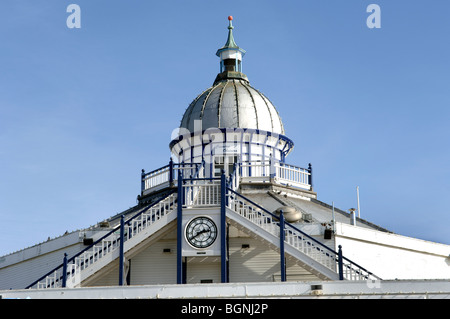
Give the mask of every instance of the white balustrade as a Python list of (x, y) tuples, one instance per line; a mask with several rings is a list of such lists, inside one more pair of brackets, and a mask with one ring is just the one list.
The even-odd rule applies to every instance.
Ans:
[[(286, 223), (285, 230), (285, 243), (295, 248), (318, 262), (328, 268), (336, 272), (338, 264), (338, 254), (325, 246), (319, 242), (317, 242), (291, 225)], [(242, 198), (239, 199), (237, 195), (228, 193), (228, 208), (275, 236), (279, 238), (280, 234), (280, 226), (277, 218)], [(354, 280), (381, 279), (347, 259), (343, 257), (343, 278), (347, 280)]]
[[(285, 230), (285, 242), (322, 264), (336, 272), (336, 256), (331, 252), (333, 251), (327, 249), (320, 244), (315, 242), (310, 238), (294, 228), (286, 226)], [(242, 216), (248, 220), (262, 228), (273, 235), (279, 237), (280, 231), (278, 220), (274, 220), (273, 216), (240, 198), (238, 200), (237, 196), (230, 195), (228, 201), (228, 208)]]
[(307, 169), (279, 162), (269, 163), (271, 162), (245, 162), (240, 164), (239, 172), (243, 182), (274, 182), (279, 184), (291, 186), (309, 190), (311, 188), (310, 181), (311, 172)]
[(310, 189), (310, 176), (311, 174), (308, 169), (302, 168), (287, 164), (283, 163), (275, 163), (275, 174), (274, 178), (275, 182), (280, 184), (284, 184), (305, 189)]
[[(204, 173), (204, 168), (202, 164), (193, 164), (179, 164), (167, 165), (151, 172), (147, 173), (143, 173), (142, 177), (143, 187), (142, 191), (144, 195), (145, 194), (170, 186), (170, 183), (176, 183), (180, 171), (184, 178), (196, 177), (197, 178), (202, 178)], [(172, 168), (172, 175), (171, 172), (171, 166)]]
[(146, 174), (145, 174), (143, 178), (144, 180), (144, 190), (150, 189), (167, 182), (169, 182), (170, 172), (170, 167), (168, 166), (164, 166), (164, 167)]
[[(238, 179), (242, 182), (257, 182), (261, 183), (272, 182), (284, 185), (296, 187), (309, 190), (311, 188), (310, 181), (311, 172), (307, 169), (279, 162), (275, 162), (271, 163), (267, 162), (249, 162), (237, 163), (235, 172), (234, 181)], [(173, 170), (171, 175), (170, 170), (171, 165), (167, 165), (154, 171), (142, 175), (143, 187), (142, 194), (146, 194), (169, 186), (170, 182), (175, 184), (177, 180), (180, 171), (184, 179), (195, 178), (204, 178), (204, 165), (194, 163), (192, 164), (172, 164)], [(172, 175), (172, 181), (170, 178)]]
[[(120, 247), (120, 228), (118, 228), (100, 241), (70, 261), (67, 266), (67, 276), (66, 283), (71, 287), (75, 287), (80, 284), (82, 271), (90, 267), (107, 256), (116, 252)], [(125, 222), (125, 229), (124, 242), (142, 232), (147, 228), (160, 220), (164, 216), (174, 211), (177, 195), (173, 193), (153, 206), (133, 217), (129, 220)], [(40, 288), (53, 288), (62, 287), (63, 267), (60, 267), (40, 281), (36, 283), (35, 287)]]
[(220, 184), (220, 180), (209, 180), (205, 179), (203, 180), (190, 180), (183, 185), (184, 201), (184, 206), (187, 207), (217, 206), (220, 205), (220, 199), (221, 193)]

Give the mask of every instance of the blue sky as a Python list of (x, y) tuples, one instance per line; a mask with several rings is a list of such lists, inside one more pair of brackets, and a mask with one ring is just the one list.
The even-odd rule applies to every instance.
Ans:
[[(214, 52), (226, 42), (228, 15), (233, 15), (234, 33), (237, 44), (247, 50), (242, 66), (252, 85), (271, 99), (283, 119), (286, 133), (295, 143), (294, 151), (285, 159), (288, 163), (304, 167), (312, 162), (318, 199), (345, 210), (356, 206), (356, 186), (360, 187), (361, 217), (402, 235), (450, 244), (450, 146), (450, 18), (450, 2), (444, 0), (422, 1), (339, 0), (275, 1), (251, 0), (239, 1), (49, 0), (2, 0), (0, 7), (0, 256), (95, 223), (135, 205), (140, 189), (140, 169), (150, 171), (166, 164), (170, 155), (168, 146), (172, 130), (178, 126), (185, 109), (196, 96), (212, 84), (220, 66)], [(81, 9), (81, 29), (70, 29), (66, 27), (67, 5), (77, 3)], [(381, 29), (368, 29), (366, 8), (372, 2), (381, 7)]]

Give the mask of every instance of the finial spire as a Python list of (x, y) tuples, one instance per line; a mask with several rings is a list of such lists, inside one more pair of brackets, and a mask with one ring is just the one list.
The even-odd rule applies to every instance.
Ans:
[[(242, 73), (242, 58), (245, 54), (246, 51), (239, 47), (236, 43), (232, 32), (234, 28), (232, 24), (233, 17), (231, 15), (227, 17), (229, 22), (228, 29), (228, 37), (226, 42), (224, 46), (216, 51), (216, 55), (220, 58), (220, 73), (225, 72), (229, 72)], [(241, 77), (243, 75), (238, 75)]]
[(229, 23), (228, 30), (229, 30), (228, 35), (227, 41), (223, 48), (239, 48), (235, 42), (232, 31), (234, 28), (232, 24), (233, 17), (232, 16), (228, 16)]
[(243, 55), (245, 54), (245, 50), (241, 49), (236, 43), (234, 39), (233, 33), (232, 31), (234, 28), (232, 24), (233, 17), (232, 16), (228, 16), (229, 23), (228, 30), (228, 37), (226, 42), (224, 46), (217, 51), (216, 55), (220, 57), (220, 53), (226, 50), (232, 49), (240, 51), (242, 54)]

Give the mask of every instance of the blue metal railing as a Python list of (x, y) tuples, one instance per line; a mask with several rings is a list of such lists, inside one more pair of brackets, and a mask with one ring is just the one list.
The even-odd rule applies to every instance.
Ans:
[[(335, 251), (331, 248), (325, 245), (309, 235), (305, 233), (298, 228), (288, 222), (285, 221), (283, 217), (275, 215), (253, 201), (239, 193), (228, 187), (227, 186), (226, 191), (240, 198), (249, 203), (267, 215), (274, 220), (278, 221), (279, 224), (283, 218), (283, 224), (287, 227), (281, 227), (286, 231), (290, 232), (289, 228), (294, 231), (301, 234), (302, 236), (306, 238), (314, 244), (314, 248), (319, 251), (323, 249), (326, 256), (334, 259), (338, 266), (338, 271), (340, 280), (344, 280), (345, 275), (344, 273), (354, 272), (357, 277), (368, 279), (372, 279), (382, 280), (380, 278), (369, 271), (368, 270), (342, 255), (342, 248), (340, 245), (338, 252)], [(262, 215), (259, 211), (258, 213)]]
[[(133, 235), (133, 231), (129, 229), (125, 238), (124, 230), (125, 226), (130, 226), (133, 221), (143, 223), (147, 222), (135, 220), (140, 216), (176, 192), (178, 192), (177, 201), (178, 210), (182, 210), (183, 204), (186, 200), (186, 196), (185, 187), (216, 187), (216, 184), (201, 185), (201, 183), (195, 186), (195, 182), (215, 182), (219, 178), (204, 178), (200, 172), (204, 167), (204, 163), (192, 165), (182, 165), (170, 163), (170, 164), (146, 174), (151, 174), (166, 168), (169, 171), (168, 180), (178, 180), (178, 188), (173, 189), (165, 196), (155, 202), (148, 205), (126, 221), (122, 218), (121, 223), (96, 241), (70, 258), (65, 254), (63, 263), (59, 265), (26, 287), (31, 288), (52, 274), (53, 282), (48, 285), (52, 287), (61, 281), (61, 286), (65, 287), (68, 274), (72, 275), (72, 270), (68, 270), (68, 265), (75, 262), (76, 258), (87, 252), (110, 236), (115, 238), (109, 243), (114, 246), (121, 245), (120, 249), (121, 259), (123, 259), (123, 243)], [(338, 252), (320, 242), (288, 222), (285, 221), (283, 215), (277, 216), (237, 191), (239, 186), (239, 175), (236, 164), (227, 181), (223, 172), (221, 175), (219, 189), (221, 210), (228, 205), (230, 199), (234, 200), (239, 199), (250, 204), (255, 212), (265, 218), (271, 219), (276, 224), (280, 227), (280, 251), (284, 246), (284, 242), (287, 241), (286, 235), (298, 236), (298, 238), (306, 238), (305, 243), (311, 246), (310, 248), (318, 251), (333, 260), (338, 269), (339, 278), (342, 279), (346, 278), (345, 273), (350, 273), (355, 274), (360, 278), (374, 278), (379, 280), (380, 278), (342, 255), (341, 245)], [(183, 178), (183, 174), (187, 174), (190, 169), (194, 169), (188, 178)], [(94, 254), (99, 254), (103, 251), (96, 250), (89, 258), (96, 258)], [(117, 239), (112, 235), (120, 230), (120, 235)], [(120, 273), (119, 282), (123, 284), (123, 274)], [(286, 278), (286, 274), (282, 272), (282, 278)], [(180, 221), (181, 212), (177, 212)], [(225, 213), (223, 213), (221, 218), (225, 218)], [(280, 262), (284, 262), (284, 257), (282, 257)], [(134, 225), (135, 228), (143, 226)], [(176, 177), (173, 172), (177, 172)], [(180, 165), (176, 167), (174, 165)]]
[[(65, 281), (67, 278), (67, 265), (74, 262), (76, 258), (80, 256), (84, 253), (90, 250), (108, 237), (121, 230), (121, 236), (114, 241), (112, 241), (110, 245), (115, 245), (123, 243), (124, 239), (122, 235), (123, 235), (123, 228), (128, 225), (137, 218), (150, 209), (169, 197), (176, 192), (176, 190), (172, 190), (165, 196), (150, 204), (145, 207), (139, 212), (127, 220), (115, 227), (110, 231), (106, 234), (87, 247), (68, 259), (66, 253), (64, 256), (63, 263), (57, 266), (41, 277), (26, 287), (25, 289), (29, 289), (36, 285), (47, 277), (56, 272), (62, 270), (62, 275), (55, 279), (55, 285), (59, 280), (63, 281), (61, 285), (63, 288), (65, 285)], [(131, 238), (132, 234), (128, 234), (127, 240)], [(100, 250), (95, 253), (100, 254), (103, 252)], [(94, 255), (89, 258), (95, 258)], [(139, 226), (136, 224), (135, 228)]]

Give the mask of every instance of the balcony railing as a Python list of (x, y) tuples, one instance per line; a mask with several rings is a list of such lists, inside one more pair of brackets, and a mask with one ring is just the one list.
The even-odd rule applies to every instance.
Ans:
[[(281, 185), (288, 186), (305, 190), (312, 190), (312, 168), (310, 163), (308, 168), (304, 168), (280, 162), (244, 162), (242, 163), (236, 163), (234, 176), (238, 178), (240, 183), (275, 183)], [(182, 175), (188, 178), (205, 178), (204, 163), (181, 163), (177, 164), (170, 161), (168, 165), (162, 167), (147, 173), (142, 169), (141, 182), (141, 196), (143, 196), (168, 187), (175, 186), (178, 176), (178, 171), (181, 171)]]
[(141, 195), (146, 195), (153, 192), (175, 185), (177, 181), (178, 175), (178, 171), (181, 170), (182, 176), (202, 178), (203, 176), (203, 164), (192, 163), (194, 164), (175, 163), (171, 160), (168, 165), (162, 167), (147, 173), (143, 169), (141, 176)]
[(310, 163), (308, 169), (295, 166), (279, 162), (246, 162), (240, 164), (238, 170), (239, 176), (240, 174), (241, 183), (252, 182), (272, 182), (286, 186), (290, 186), (307, 190), (312, 190), (312, 169)]

